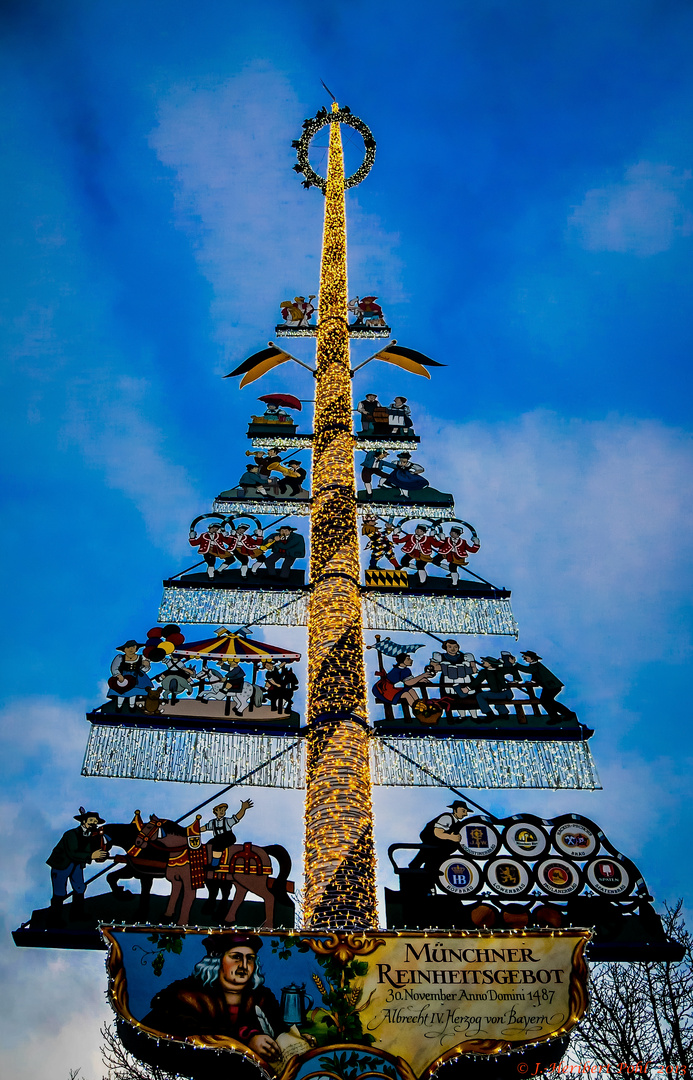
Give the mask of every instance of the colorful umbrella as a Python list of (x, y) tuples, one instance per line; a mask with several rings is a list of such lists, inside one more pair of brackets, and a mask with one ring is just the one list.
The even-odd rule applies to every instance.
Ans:
[(234, 660), (239, 663), (257, 663), (269, 660), (296, 662), (300, 661), (301, 655), (285, 648), (249, 639), (243, 633), (234, 632), (222, 627), (217, 630), (213, 638), (188, 642), (176, 649), (174, 655), (213, 660)]
[(298, 411), (302, 411), (302, 402), (294, 396), (289, 394), (274, 393), (259, 397), (258, 400), (264, 403), (277, 405), (281, 407), (287, 407)]

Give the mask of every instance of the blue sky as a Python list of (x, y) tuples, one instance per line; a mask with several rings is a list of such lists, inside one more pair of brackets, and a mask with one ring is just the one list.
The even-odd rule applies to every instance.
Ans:
[[(82, 802), (109, 816), (145, 809), (174, 817), (201, 799), (200, 788), (80, 778), (87, 707), (98, 703), (115, 644), (155, 623), (163, 577), (187, 564), (187, 524), (240, 475), (246, 420), (260, 393), (300, 386), (289, 366), (243, 392), (219, 378), (269, 339), (284, 295), (317, 291), (323, 199), (298, 184), (290, 142), (325, 99), (320, 79), (372, 127), (378, 145), (375, 169), (348, 198), (351, 293), (377, 293), (398, 340), (446, 364), (429, 383), (383, 365), (368, 367), (354, 388), (410, 397), (431, 482), (455, 494), (458, 514), (476, 525), (483, 542), (476, 569), (512, 591), (523, 647), (538, 649), (567, 683), (565, 696), (597, 732), (592, 745), (605, 789), (597, 794), (492, 793), (480, 799), (500, 813), (585, 811), (637, 862), (659, 902), (686, 894), (692, 874), (679, 837), (690, 824), (690, 736), (687, 699), (690, 659), (691, 404), (690, 379), (693, 155), (691, 141), (693, 9), (684, 2), (583, 3), (445, 0), (429, 10), (401, 2), (252, 5), (8, 0), (0, 7), (3, 257), (0, 261), (4, 496), (3, 563), (7, 598), (3, 730), (3, 907), (6, 932), (48, 898), (46, 856)], [(101, 956), (17, 952), (3, 935), (5, 1065), (17, 1079), (67, 1076), (70, 1066), (98, 1077), (98, 1022), (107, 1017)], [(411, 838), (446, 799), (444, 791), (376, 792), (382, 881), (386, 844)], [(251, 839), (283, 841), (299, 858), (302, 796), (257, 789)], [(309, 360), (310, 342), (295, 346)]]

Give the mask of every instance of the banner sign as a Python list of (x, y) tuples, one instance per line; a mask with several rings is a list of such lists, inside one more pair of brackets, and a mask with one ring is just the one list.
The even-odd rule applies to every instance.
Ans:
[(101, 927), (109, 947), (110, 998), (120, 1018), (132, 1025), (151, 1047), (208, 1047), (245, 1056), (271, 1076), (301, 1079), (326, 1069), (329, 1053), (350, 1049), (372, 1075), (392, 1075), (427, 1078), (445, 1061), (463, 1054), (498, 1055), (567, 1035), (583, 1015), (587, 1004), (584, 948), (591, 934), (586, 930), (415, 933), (377, 932), (322, 934), (260, 931), (179, 929), (137, 926)]

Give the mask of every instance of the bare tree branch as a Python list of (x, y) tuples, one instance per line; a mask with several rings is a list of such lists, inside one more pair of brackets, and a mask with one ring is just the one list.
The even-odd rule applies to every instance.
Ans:
[(673, 908), (666, 905), (663, 920), (665, 933), (685, 945), (686, 952), (682, 962), (595, 964), (591, 970), (590, 1005), (588, 1013), (571, 1041), (567, 1058), (581, 1064), (596, 1064), (616, 1069), (620, 1066), (637, 1067), (643, 1072), (650, 1072), (657, 1067), (667, 1070), (668, 1075), (685, 1075), (693, 1062), (693, 935), (685, 929), (680, 900)]
[(125, 1049), (118, 1036), (114, 1025), (104, 1024), (101, 1029), (101, 1035), (103, 1039), (101, 1050), (102, 1061), (108, 1072), (101, 1080), (177, 1080), (176, 1076), (156, 1067), (147, 1065), (139, 1061)]

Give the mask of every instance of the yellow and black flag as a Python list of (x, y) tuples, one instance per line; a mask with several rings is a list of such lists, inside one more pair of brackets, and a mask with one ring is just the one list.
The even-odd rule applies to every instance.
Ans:
[(248, 358), (224, 378), (243, 375), (239, 388), (249, 384), (256, 380), (273, 368), (293, 358), (287, 353), (275, 346), (271, 346), (254, 354)]
[(394, 341), (374, 355), (373, 359), (380, 359), (410, 372), (431, 379), (427, 367), (447, 366), (429, 358), (420, 352), (399, 345)]

